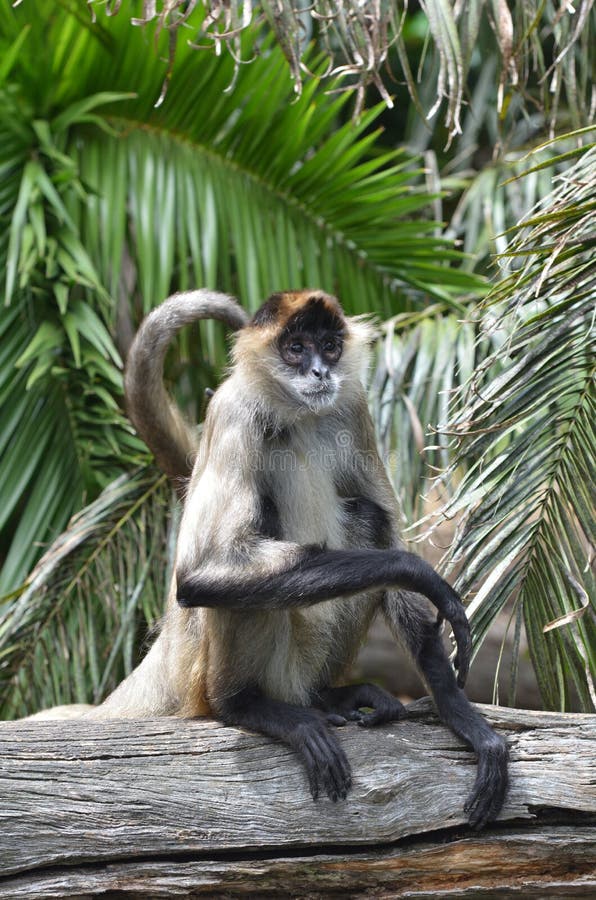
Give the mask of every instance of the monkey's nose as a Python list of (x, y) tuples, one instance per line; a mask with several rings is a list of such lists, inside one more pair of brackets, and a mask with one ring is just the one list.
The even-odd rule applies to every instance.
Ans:
[(323, 376), (323, 374), (321, 370), (317, 368), (312, 368), (312, 373), (317, 379), (321, 380)]

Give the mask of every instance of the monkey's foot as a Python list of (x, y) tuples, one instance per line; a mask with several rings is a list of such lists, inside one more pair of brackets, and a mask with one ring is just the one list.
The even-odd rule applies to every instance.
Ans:
[(503, 805), (508, 783), (507, 765), (508, 757), (508, 749), (505, 740), (494, 732), (490, 739), (478, 753), (478, 771), (474, 787), (464, 806), (464, 810), (468, 816), (470, 825), (474, 828), (480, 829), (496, 818)]
[(318, 798), (320, 789), (325, 791), (331, 800), (345, 799), (352, 783), (350, 764), (337, 738), (329, 726), (327, 719), (316, 710), (309, 710), (310, 715), (305, 715), (302, 721), (295, 722), (289, 730), (286, 739), (291, 746), (300, 754), (306, 766), (311, 793), (314, 800)]
[[(364, 728), (399, 720), (405, 717), (407, 713), (402, 703), (386, 691), (381, 688), (371, 684), (361, 684), (334, 688), (328, 688), (320, 691), (314, 701), (314, 705), (326, 712), (328, 721), (332, 724), (338, 726), (344, 725), (349, 721), (355, 721)], [(363, 710), (372, 710), (367, 713)]]

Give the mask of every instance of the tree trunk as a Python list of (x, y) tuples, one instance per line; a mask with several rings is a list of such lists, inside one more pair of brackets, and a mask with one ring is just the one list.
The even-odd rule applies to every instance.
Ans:
[(354, 786), (347, 801), (311, 800), (302, 766), (289, 748), (268, 739), (206, 720), (23, 721), (0, 724), (0, 897), (153, 897), (316, 896), (447, 897), (592, 897), (596, 895), (596, 716), (552, 714), (484, 707), (488, 719), (507, 737), (510, 747), (511, 785), (505, 808), (495, 826), (479, 834), (468, 829), (462, 806), (475, 778), (474, 755), (438, 723), (427, 700), (412, 704), (408, 720), (369, 731), (350, 724), (338, 732), (353, 766)]

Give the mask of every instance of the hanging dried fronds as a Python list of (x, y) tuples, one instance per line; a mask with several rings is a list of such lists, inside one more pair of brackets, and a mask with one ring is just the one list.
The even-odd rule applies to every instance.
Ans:
[[(563, 99), (574, 128), (592, 120), (596, 109), (596, 97), (589, 61), (589, 49), (594, 40), (594, 0), (556, 4), (535, 0), (507, 4), (506, 0), (420, 0), (427, 22), (427, 35), (436, 60), (437, 88), (426, 114), (429, 119), (443, 106), (445, 125), (451, 138), (461, 132), (460, 113), (465, 99), (467, 77), (475, 54), (484, 52), (478, 40), (489, 32), (498, 48), (501, 61), (498, 85), (498, 113), (504, 117), (514, 94), (542, 110), (552, 130)], [(250, 26), (269, 28), (287, 58), (296, 93), (300, 95), (305, 68), (303, 57), (308, 41), (314, 36), (329, 56), (328, 76), (345, 75), (345, 89), (357, 89), (356, 114), (363, 108), (367, 87), (374, 85), (389, 108), (393, 103), (388, 85), (405, 82), (416, 105), (421, 108), (402, 32), (405, 21), (418, 14), (409, 10), (407, 0), (314, 0), (310, 3), (293, 0), (167, 0), (144, 0), (141, 15), (131, 16), (132, 25), (154, 24), (158, 32), (169, 31), (169, 73), (175, 56), (177, 38), (184, 37), (196, 48), (212, 47), (219, 56), (226, 49), (235, 59), (236, 67), (251, 60), (242, 56), (242, 32)], [(123, 9), (122, 0), (113, 0), (104, 7), (108, 15), (115, 15)], [(95, 0), (87, 0), (93, 12), (102, 6)]]

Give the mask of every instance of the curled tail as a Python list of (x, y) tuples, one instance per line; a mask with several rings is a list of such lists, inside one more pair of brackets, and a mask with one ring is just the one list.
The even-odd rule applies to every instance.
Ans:
[(125, 374), (125, 395), (128, 413), (139, 434), (154, 454), (159, 467), (172, 479), (190, 476), (197, 448), (197, 439), (194, 431), (166, 391), (163, 382), (163, 366), (167, 349), (174, 335), (184, 326), (201, 319), (215, 319), (223, 321), (236, 331), (248, 322), (248, 315), (233, 298), (225, 294), (205, 289), (173, 294), (146, 317), (136, 335), (128, 355)]

